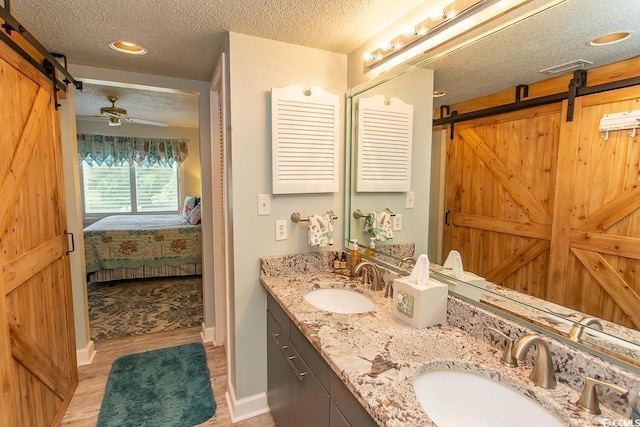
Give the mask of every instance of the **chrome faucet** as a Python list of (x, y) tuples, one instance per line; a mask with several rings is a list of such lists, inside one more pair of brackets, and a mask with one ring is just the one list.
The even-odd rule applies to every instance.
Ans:
[(379, 271), (376, 265), (368, 261), (362, 261), (355, 267), (354, 272), (357, 277), (362, 271), (362, 277), (361, 282), (363, 286), (372, 290), (377, 291), (382, 290), (381, 283), (379, 279)]
[(550, 389), (556, 386), (553, 363), (549, 349), (545, 341), (539, 335), (533, 334), (525, 336), (518, 340), (513, 351), (513, 355), (518, 361), (522, 362), (531, 346), (535, 344), (537, 352), (530, 378), (533, 383), (544, 388)]
[(590, 414), (597, 415), (601, 414), (596, 388), (597, 385), (608, 387), (620, 393), (624, 397), (628, 392), (628, 390), (622, 387), (613, 384), (587, 377), (586, 380), (585, 385), (580, 398), (576, 404), (579, 409)]
[(581, 338), (584, 331), (585, 326), (591, 326), (598, 330), (603, 331), (603, 327), (600, 321), (594, 317), (588, 316), (582, 318), (578, 323), (574, 323), (569, 333), (569, 339), (578, 342)]

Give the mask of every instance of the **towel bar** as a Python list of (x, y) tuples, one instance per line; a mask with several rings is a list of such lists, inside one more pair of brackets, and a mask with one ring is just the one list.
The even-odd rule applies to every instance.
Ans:
[[(363, 214), (359, 209), (355, 209), (353, 213), (353, 217), (356, 219), (364, 218), (368, 218), (370, 216)], [(383, 209), (388, 212), (389, 212), (390, 216), (394, 216), (397, 215), (388, 208)]]
[[(303, 218), (301, 216), (299, 212), (293, 212), (291, 215), (291, 221), (295, 223), (302, 221), (309, 221), (309, 217)], [(333, 211), (330, 210), (326, 212), (326, 213), (331, 215), (333, 220), (337, 220), (338, 216), (335, 215)]]

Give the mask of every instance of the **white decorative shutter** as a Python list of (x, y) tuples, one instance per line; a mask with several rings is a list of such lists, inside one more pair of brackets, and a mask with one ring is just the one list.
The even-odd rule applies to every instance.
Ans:
[(339, 96), (314, 87), (305, 92), (301, 85), (293, 85), (282, 88), (272, 88), (272, 166), (273, 194), (310, 193), (337, 192), (339, 188), (338, 182), (339, 142)]
[(379, 95), (368, 98), (360, 98), (358, 106), (357, 171), (356, 192), (403, 192), (410, 191), (411, 183), (411, 169), (413, 122), (413, 106), (408, 104), (397, 98), (391, 98), (387, 103), (384, 96)]

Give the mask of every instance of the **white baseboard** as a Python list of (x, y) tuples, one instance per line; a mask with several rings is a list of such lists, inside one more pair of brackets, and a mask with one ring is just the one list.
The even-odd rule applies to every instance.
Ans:
[(78, 349), (76, 350), (77, 358), (77, 366), (79, 366), (91, 364), (95, 357), (96, 353), (94, 346), (94, 342), (90, 339), (87, 344), (86, 348)]
[(247, 419), (270, 412), (266, 393), (261, 393), (245, 398), (238, 400), (235, 399), (235, 392), (231, 383), (229, 382), (227, 391), (225, 394), (226, 401), (232, 423), (236, 423)]
[(215, 335), (215, 327), (213, 327), (207, 328), (204, 322), (200, 325), (202, 326), (201, 334), (200, 332), (201, 338), (203, 343), (212, 342), (214, 342), (214, 347), (215, 345), (214, 339)]

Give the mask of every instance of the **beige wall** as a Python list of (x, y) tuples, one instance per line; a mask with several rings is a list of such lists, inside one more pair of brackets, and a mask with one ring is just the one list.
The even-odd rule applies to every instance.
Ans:
[(115, 136), (144, 137), (175, 139), (188, 139), (189, 157), (181, 164), (182, 174), (181, 188), (183, 195), (201, 195), (200, 141), (198, 128), (172, 127), (160, 127), (136, 124), (124, 124), (119, 127), (110, 127), (104, 122), (81, 120), (77, 120), (77, 133)]

